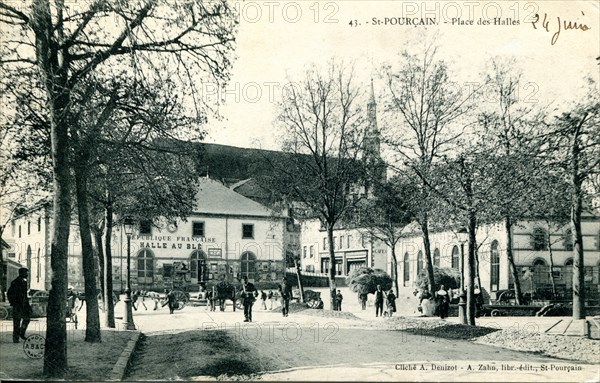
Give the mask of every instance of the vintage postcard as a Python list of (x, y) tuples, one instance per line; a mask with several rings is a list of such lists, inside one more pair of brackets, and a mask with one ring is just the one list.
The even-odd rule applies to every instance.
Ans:
[(0, 0), (0, 117), (1, 121), (0, 232), (2, 251), (0, 277), (0, 376), (1, 380), (134, 381), (177, 380), (473, 382), (599, 382), (600, 373), (600, 1), (444, 0)]

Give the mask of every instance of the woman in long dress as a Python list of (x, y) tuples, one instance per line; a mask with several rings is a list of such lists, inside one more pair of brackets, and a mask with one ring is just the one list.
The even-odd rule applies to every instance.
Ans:
[(428, 290), (423, 291), (423, 292), (421, 296), (421, 302), (422, 314), (425, 316), (434, 316), (435, 309), (435, 305), (432, 301), (431, 299), (431, 295)]

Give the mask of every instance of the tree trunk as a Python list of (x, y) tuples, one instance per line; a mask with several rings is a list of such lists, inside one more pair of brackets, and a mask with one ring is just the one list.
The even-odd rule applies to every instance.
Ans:
[(468, 254), (467, 281), (467, 323), (472, 326), (476, 325), (475, 319), (476, 309), (476, 304), (474, 292), (475, 262), (475, 252), (476, 236), (475, 232), (476, 228), (476, 218), (475, 213), (471, 211), (469, 214), (468, 228), (469, 233)]
[(62, 28), (62, 5), (57, 3), (57, 11), (55, 16), (59, 21), (56, 30), (52, 27), (52, 17), (49, 0), (34, 0), (31, 5), (31, 27), (35, 34), (36, 56), (37, 65), (44, 85), (50, 124), (51, 151), (54, 189), (53, 208), (52, 240), (50, 253), (51, 279), (47, 310), (47, 319), (43, 374), (45, 378), (64, 379), (68, 369), (67, 358), (66, 306), (68, 279), (68, 245), (71, 216), (71, 186), (69, 157), (70, 145), (68, 132), (69, 122), (68, 107), (70, 100), (67, 84), (68, 66), (68, 56), (64, 54), (67, 48), (59, 49), (54, 37), (61, 38), (64, 34)]
[(506, 251), (509, 264), (510, 271), (512, 274), (514, 282), (514, 288), (515, 294), (516, 304), (521, 305), (522, 303), (522, 293), (519, 276), (518, 270), (515, 264), (513, 250), (513, 244), (512, 231), (513, 223), (510, 216), (505, 216), (505, 226), (507, 238), (507, 246)]
[(433, 267), (430, 241), (428, 229), (428, 216), (426, 213), (424, 218), (421, 224), (425, 254), (425, 259), (427, 271), (428, 285), (431, 296), (435, 296), (435, 292), (436, 290), (435, 285), (435, 281)]
[(88, 162), (83, 159), (79, 159), (75, 165), (76, 192), (78, 211), (79, 225), (82, 247), (82, 258), (85, 289), (86, 313), (86, 330), (85, 341), (93, 343), (101, 342), (100, 321), (98, 308), (96, 274), (94, 251), (91, 234), (88, 207), (87, 174), (85, 167)]
[(333, 237), (334, 225), (327, 223), (327, 230), (329, 246), (329, 259), (330, 265), (329, 276), (330, 298), (330, 309), (334, 311), (335, 305), (335, 298), (337, 287), (335, 278), (336, 274), (335, 270), (336, 266), (335, 259), (335, 253)]
[(553, 299), (556, 299), (556, 295), (557, 293), (556, 289), (556, 285), (553, 274), (554, 263), (553, 254), (550, 231), (548, 231), (548, 251), (550, 267), (549, 268), (549, 275), (551, 283)]
[(300, 268), (299, 260), (298, 258), (294, 256), (293, 261), (294, 259), (294, 263), (296, 270), (297, 276), (298, 286), (300, 293), (300, 302), (304, 303), (305, 302), (304, 293)]
[[(104, 255), (102, 233), (102, 229), (95, 226), (93, 230), (95, 241), (95, 249), (98, 256), (97, 262), (98, 262), (99, 267), (101, 298), (104, 302), (104, 296), (105, 292), (104, 285), (104, 269), (105, 271), (104, 262)], [(97, 300), (97, 291), (95, 300)]]
[(397, 264), (397, 259), (395, 250), (395, 246), (391, 246), (392, 264), (393, 283), (395, 284), (395, 289), (396, 297), (400, 296), (399, 295), (399, 289), (398, 274), (397, 269), (398, 271)]
[(584, 276), (585, 272), (584, 265), (584, 251), (582, 241), (581, 221), (582, 205), (582, 177), (579, 171), (579, 158), (581, 150), (579, 133), (580, 133), (581, 124), (576, 128), (573, 134), (573, 140), (571, 150), (571, 160), (572, 182), (573, 191), (572, 198), (572, 206), (571, 221), (573, 237), (574, 262), (573, 267), (573, 320), (585, 319), (586, 315), (585, 302), (585, 285)]
[(104, 302), (105, 308), (104, 313), (105, 321), (105, 325), (110, 328), (115, 328), (114, 304), (112, 297), (113, 293), (111, 245), (113, 215), (112, 204), (109, 202), (106, 207), (105, 228), (105, 240), (104, 273)]

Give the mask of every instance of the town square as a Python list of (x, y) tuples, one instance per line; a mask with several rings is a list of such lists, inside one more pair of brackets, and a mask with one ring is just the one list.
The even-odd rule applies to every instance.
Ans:
[(0, 115), (2, 144), (0, 150), (0, 376), (1, 380), (134, 381), (178, 380), (349, 381), (600, 381), (600, 339), (600, 42), (597, 1), (390, 1), (84, 0), (1, 0), (0, 5)]

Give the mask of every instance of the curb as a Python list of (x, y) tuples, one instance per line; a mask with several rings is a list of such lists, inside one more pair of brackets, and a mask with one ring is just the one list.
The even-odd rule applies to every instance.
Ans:
[(132, 334), (130, 339), (126, 345), (120, 356), (112, 370), (110, 375), (109, 380), (114, 381), (121, 381), (124, 379), (127, 368), (131, 360), (133, 353), (137, 346), (141, 333), (136, 331)]

